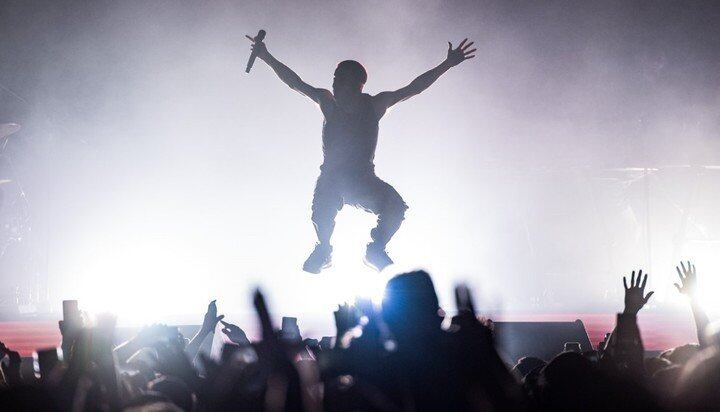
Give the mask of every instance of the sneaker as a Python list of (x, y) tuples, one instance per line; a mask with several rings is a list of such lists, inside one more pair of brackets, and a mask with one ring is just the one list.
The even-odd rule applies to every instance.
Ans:
[(313, 251), (304, 263), (303, 270), (310, 273), (319, 274), (322, 270), (331, 266), (331, 262), (332, 246), (317, 243)]
[(367, 248), (366, 255), (364, 259), (364, 263), (368, 266), (371, 267), (379, 272), (389, 265), (394, 263), (388, 255), (385, 250), (385, 248), (378, 245), (374, 243), (368, 243)]

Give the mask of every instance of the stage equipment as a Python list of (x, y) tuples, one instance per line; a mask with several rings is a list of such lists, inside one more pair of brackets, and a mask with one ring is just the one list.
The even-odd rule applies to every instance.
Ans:
[(563, 351), (566, 343), (578, 343), (581, 351), (591, 351), (593, 348), (584, 325), (580, 319), (573, 322), (493, 322), (498, 350), (503, 358), (508, 362), (516, 363), (522, 357), (530, 356), (549, 361), (555, 356)]
[(32, 274), (25, 271), (29, 266), (27, 253), (29, 249), (23, 246), (31, 230), (31, 221), (27, 198), (16, 172), (12, 158), (6, 149), (11, 136), (20, 130), (21, 126), (15, 123), (1, 123), (0, 128), (0, 270), (6, 271), (14, 277), (6, 277), (5, 281), (10, 284), (0, 292), (0, 312), (7, 314), (20, 313), (37, 299), (37, 279), (32, 279)]

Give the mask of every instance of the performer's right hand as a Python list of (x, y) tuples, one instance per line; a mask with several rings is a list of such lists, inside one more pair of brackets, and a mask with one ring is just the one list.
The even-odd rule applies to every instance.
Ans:
[(268, 52), (264, 41), (256, 41), (255, 38), (249, 35), (244, 36), (252, 42), (251, 51), (256, 54), (257, 58), (263, 59), (264, 60), (266, 56), (267, 58)]

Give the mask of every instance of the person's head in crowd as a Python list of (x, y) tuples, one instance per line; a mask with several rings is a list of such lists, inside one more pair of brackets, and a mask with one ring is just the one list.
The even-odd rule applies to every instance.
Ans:
[(681, 365), (685, 365), (688, 361), (700, 351), (699, 345), (695, 344), (686, 344), (664, 351), (660, 356), (660, 357), (669, 361), (673, 364)]
[(679, 410), (696, 412), (705, 411), (717, 411), (720, 407), (720, 350), (716, 347), (710, 347), (705, 349), (692, 358), (684, 367), (677, 384), (676, 401), (676, 405)]
[(382, 316), (392, 333), (401, 341), (405, 337), (422, 335), (439, 331), (443, 319), (441, 315), (438, 300), (433, 283), (428, 273), (424, 271), (416, 271), (399, 275), (391, 279), (386, 285), (384, 298), (382, 304)]
[(536, 357), (528, 356), (519, 359), (517, 363), (512, 368), (512, 372), (518, 380), (521, 380), (527, 376), (527, 374), (536, 369), (544, 366), (548, 363), (541, 359)]
[(0, 391), (0, 411), (46, 411), (57, 410), (53, 402), (52, 394), (45, 388), (33, 385), (25, 385), (16, 387), (11, 390)]
[(187, 412), (172, 402), (163, 395), (155, 392), (149, 392), (134, 398), (125, 404), (123, 408), (123, 412)]
[(646, 359), (645, 359), (644, 363), (645, 369), (647, 376), (652, 376), (658, 371), (669, 367), (674, 364), (667, 359), (660, 357), (651, 357)]
[(591, 361), (580, 354), (573, 352), (563, 352), (551, 360), (540, 372), (538, 383), (540, 389), (541, 403), (552, 410), (583, 410), (590, 406), (596, 406), (596, 400), (593, 394), (593, 385), (597, 382), (596, 378), (597, 372)]
[(144, 347), (134, 353), (126, 362), (129, 368), (135, 370), (142, 375), (149, 381), (154, 378), (154, 371), (159, 369), (160, 365), (159, 362), (159, 358), (156, 348)]
[(659, 399), (663, 404), (668, 404), (673, 397), (677, 383), (682, 373), (683, 367), (679, 365), (671, 365), (658, 370), (651, 374), (647, 373), (650, 377), (648, 386), (651, 390)]
[(151, 381), (148, 385), (148, 389), (161, 394), (185, 411), (193, 411), (193, 397), (192, 392), (184, 381), (174, 376), (163, 376)]
[[(598, 360), (597, 353), (565, 351), (548, 362), (532, 356), (520, 358), (515, 366), (505, 364), (493, 348), (491, 332), (474, 317), (456, 316), (446, 332), (441, 327), (443, 316), (431, 276), (422, 270), (394, 276), (387, 284), (380, 316), (388, 328), (374, 315), (357, 338), (358, 346), (335, 348), (314, 339), (271, 339), (276, 332), (263, 322), (264, 341), (253, 343), (254, 360), (240, 363), (232, 356), (222, 356), (216, 361), (200, 354), (200, 346), (221, 319), (213, 300), (209, 306), (202, 328), (188, 344), (175, 326), (155, 325), (143, 328), (134, 338), (114, 348), (111, 339), (96, 339), (112, 335), (113, 321), (98, 335), (94, 329), (81, 329), (72, 345), (73, 351), (62, 371), (75, 380), (67, 393), (58, 393), (45, 381), (26, 381), (19, 378), (20, 355), (0, 342), (1, 372), (0, 387), (11, 388), (0, 393), (0, 410), (113, 410), (134, 411), (259, 410), (270, 401), (279, 410), (301, 410), (309, 401), (330, 410), (394, 409), (407, 399), (424, 410), (458, 410), (470, 403), (478, 410), (649, 410), (706, 411), (720, 409), (720, 349), (711, 343), (681, 345), (638, 364), (631, 372), (623, 367), (619, 346)], [(377, 349), (389, 330), (396, 340), (398, 352)], [(15, 364), (18, 374), (7, 368)], [(231, 324), (224, 322), (224, 334)], [(62, 400), (60, 406), (53, 403), (54, 399)], [(87, 386), (76, 393), (74, 387)], [(195, 359), (202, 368), (192, 366)]]

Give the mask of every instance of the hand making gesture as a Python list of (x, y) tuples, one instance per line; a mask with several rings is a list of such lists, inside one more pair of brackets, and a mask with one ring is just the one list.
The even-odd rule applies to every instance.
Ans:
[(464, 61), (475, 57), (474, 53), (477, 49), (475, 48), (468, 50), (475, 42), (466, 43), (468, 39), (466, 38), (459, 44), (457, 48), (453, 49), (452, 47), (452, 43), (448, 41), (448, 45), (447, 56), (446, 61), (452, 66), (456, 66)]
[(688, 260), (687, 264), (687, 268), (683, 262), (680, 263), (682, 269), (676, 265), (677, 272), (680, 279), (680, 283), (673, 283), (680, 293), (684, 294), (691, 298), (695, 295), (697, 279), (695, 266)]
[(682, 261), (680, 267), (676, 266), (680, 282), (674, 284), (678, 291), (688, 297), (690, 301), (699, 344), (703, 347), (709, 346), (710, 342), (705, 332), (710, 321), (705, 311), (699, 301), (697, 295), (698, 289), (695, 265), (688, 261), (686, 266)]
[(640, 270), (637, 275), (637, 280), (635, 276), (635, 271), (632, 271), (630, 287), (628, 287), (626, 277), (623, 277), (623, 282), (625, 290), (625, 308), (624, 313), (629, 314), (637, 314), (648, 301), (654, 293), (653, 290), (646, 295), (644, 293), (648, 275), (642, 276), (642, 270)]
[(217, 309), (216, 300), (214, 300), (209, 303), (201, 328), (201, 331), (207, 333), (211, 333), (214, 331), (217, 324), (219, 322), (224, 318), (224, 315), (217, 315)]
[(222, 331), (228, 338), (232, 342), (239, 345), (244, 346), (251, 344), (245, 333), (241, 328), (234, 324), (227, 322), (221, 320), (220, 322), (223, 326)]

